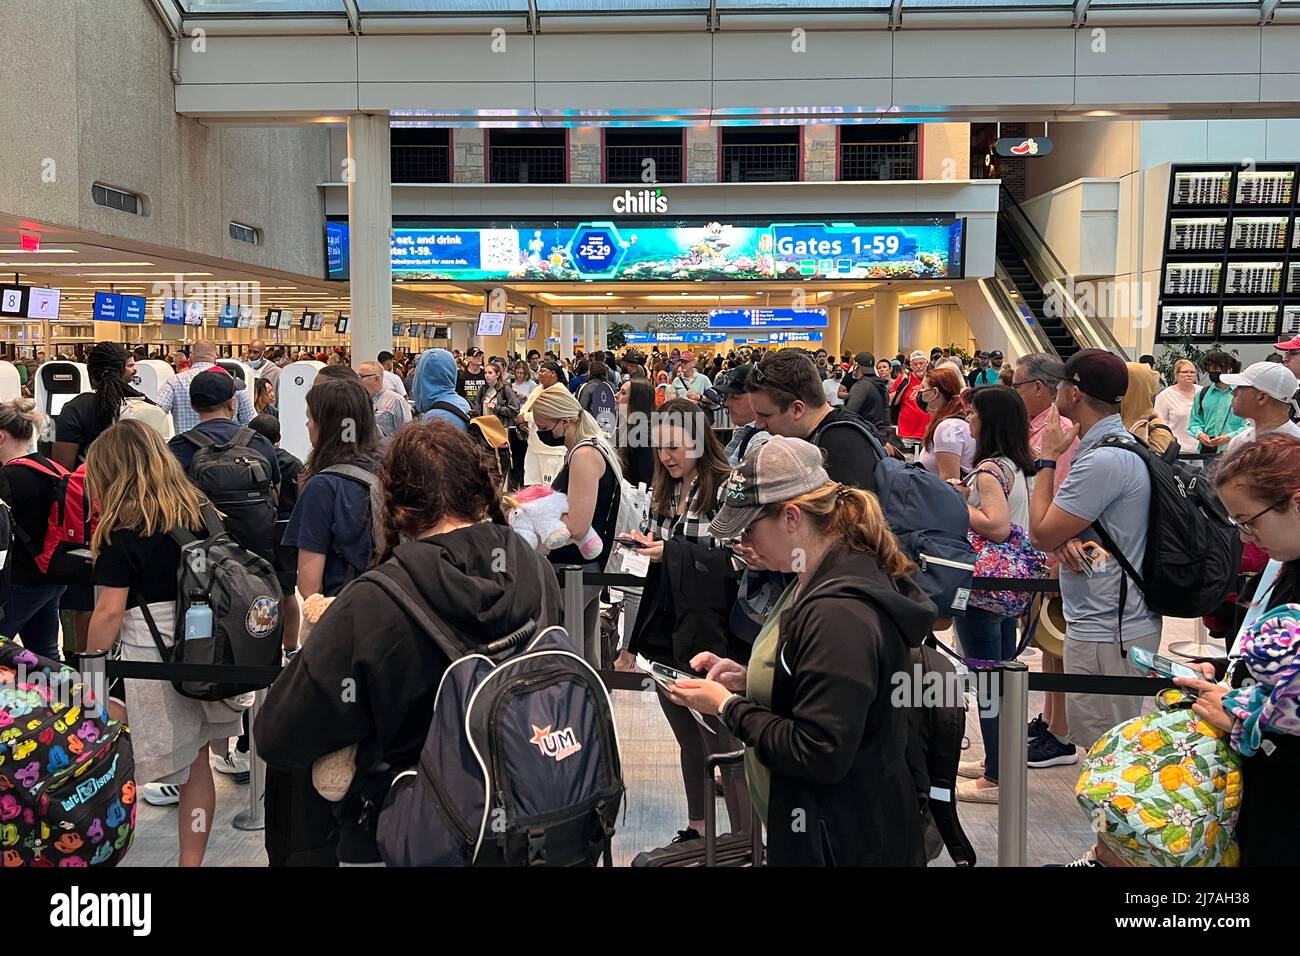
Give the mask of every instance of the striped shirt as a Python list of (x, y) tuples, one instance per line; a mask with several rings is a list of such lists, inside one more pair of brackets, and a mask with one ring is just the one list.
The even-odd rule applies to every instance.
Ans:
[[(717, 547), (717, 542), (709, 535), (710, 515), (703, 515), (692, 511), (689, 506), (683, 514), (678, 514), (681, 501), (682, 481), (675, 481), (670, 499), (670, 510), (668, 515), (652, 513), (650, 520), (650, 533), (666, 542), (679, 535), (689, 538), (711, 547)], [(687, 496), (688, 500), (694, 495), (698, 480), (693, 478)]]
[(380, 439), (390, 438), (404, 425), (412, 420), (411, 411), (406, 399), (387, 388), (382, 388), (371, 397), (378, 431)]
[[(200, 361), (194, 363), (190, 369), (180, 373), (170, 379), (160, 388), (157, 403), (164, 411), (172, 415), (178, 435), (199, 425), (199, 418), (190, 401), (190, 384), (198, 374), (216, 366), (213, 362)], [(251, 388), (244, 387), (236, 390), (237, 407), (234, 421), (244, 426), (256, 415)]]

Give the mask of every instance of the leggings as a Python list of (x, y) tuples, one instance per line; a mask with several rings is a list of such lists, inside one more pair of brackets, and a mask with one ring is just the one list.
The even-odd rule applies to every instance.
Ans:
[[(705, 779), (705, 760), (708, 755), (731, 752), (741, 749), (739, 742), (716, 717), (703, 717), (704, 721), (717, 732), (711, 733), (701, 727), (687, 708), (674, 704), (660, 692), (656, 692), (662, 709), (679, 744), (681, 766), (688, 807), (688, 820), (702, 820), (705, 815), (705, 800), (715, 800), (711, 781)], [(722, 780), (724, 796), (733, 833), (746, 833), (752, 830), (752, 807), (742, 765), (738, 763), (722, 767)]]

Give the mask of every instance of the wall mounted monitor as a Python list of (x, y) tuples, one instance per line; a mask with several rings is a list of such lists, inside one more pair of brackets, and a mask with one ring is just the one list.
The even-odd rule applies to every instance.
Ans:
[(253, 311), (252, 307), (240, 307), (237, 322), (237, 327), (241, 329), (248, 329), (252, 327), (253, 323)]
[(57, 320), (59, 316), (60, 299), (61, 295), (60, 290), (51, 288), (31, 287), (28, 291), (27, 317), (31, 319), (48, 320)]
[(431, 339), (435, 337), (436, 326), (432, 323), (426, 323), (423, 328), (423, 334), (425, 338), (429, 338)]
[(0, 315), (20, 317), (24, 316), (26, 312), (26, 303), (28, 288), (19, 286), (2, 286), (0, 290)]
[(349, 329), (350, 317), (342, 314), (340, 314), (336, 323), (336, 334), (347, 334)]
[(311, 331), (319, 332), (323, 330), (323, 325), (324, 317), (322, 313), (311, 313)]
[(399, 337), (405, 334), (406, 326), (399, 322), (392, 322), (392, 335), (395, 337)]
[(92, 316), (94, 321), (100, 321), (121, 322), (121, 317), (123, 296), (119, 294), (103, 292), (96, 292), (94, 300)]
[(432, 338), (436, 341), (440, 340), (444, 342), (449, 339), (449, 327), (444, 325), (434, 326), (434, 332)]
[(481, 312), (475, 334), (481, 337), (488, 336), (499, 336), (503, 334), (507, 319), (506, 313), (498, 312)]
[(538, 322), (532, 322), (529, 327), (527, 338), (531, 341), (536, 337), (538, 326)]
[(264, 323), (266, 328), (271, 330), (280, 328), (280, 323), (281, 309), (268, 309), (265, 318)]
[(311, 331), (312, 327), (312, 313), (304, 311), (299, 321), (299, 328), (303, 331)]
[(230, 303), (222, 306), (219, 316), (218, 323), (218, 327), (226, 329), (238, 327), (238, 308)]
[(417, 324), (410, 324), (408, 327), (407, 333), (409, 337), (419, 337), (421, 330), (421, 326)]
[(188, 326), (197, 326), (202, 325), (204, 314), (204, 305), (202, 301), (196, 300), (186, 300), (184, 306), (184, 324)]
[(165, 299), (163, 302), (163, 311), (162, 320), (164, 324), (175, 324), (180, 325), (185, 323), (185, 301), (178, 299)]

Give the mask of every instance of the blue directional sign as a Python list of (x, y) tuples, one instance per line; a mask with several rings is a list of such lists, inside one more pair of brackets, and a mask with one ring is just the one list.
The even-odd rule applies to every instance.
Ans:
[(568, 254), (578, 272), (585, 278), (613, 278), (628, 248), (611, 222), (583, 223), (576, 229), (568, 247)]

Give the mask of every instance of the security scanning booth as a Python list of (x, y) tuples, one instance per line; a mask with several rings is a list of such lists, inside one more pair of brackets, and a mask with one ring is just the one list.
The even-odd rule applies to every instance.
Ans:
[(7, 361), (0, 360), (0, 402), (7, 402), (15, 400), (21, 397), (22, 385), (19, 373), (15, 365)]
[(60, 361), (48, 361), (38, 368), (33, 392), (37, 410), (46, 416), (57, 416), (68, 402), (77, 395), (92, 390), (86, 365), (78, 362)]
[(151, 401), (157, 402), (160, 391), (165, 383), (175, 377), (175, 372), (171, 365), (162, 360), (150, 359), (135, 362), (135, 372), (131, 382), (132, 386)]
[(306, 460), (312, 448), (306, 422), (307, 414), (306, 397), (318, 373), (326, 366), (322, 362), (311, 360), (291, 363), (283, 368), (280, 375), (277, 398), (281, 431), (281, 446), (301, 460)]
[(248, 365), (235, 359), (225, 358), (219, 358), (215, 364), (222, 368), (234, 377), (237, 382), (242, 382), (249, 388), (253, 387), (253, 382), (257, 373)]

